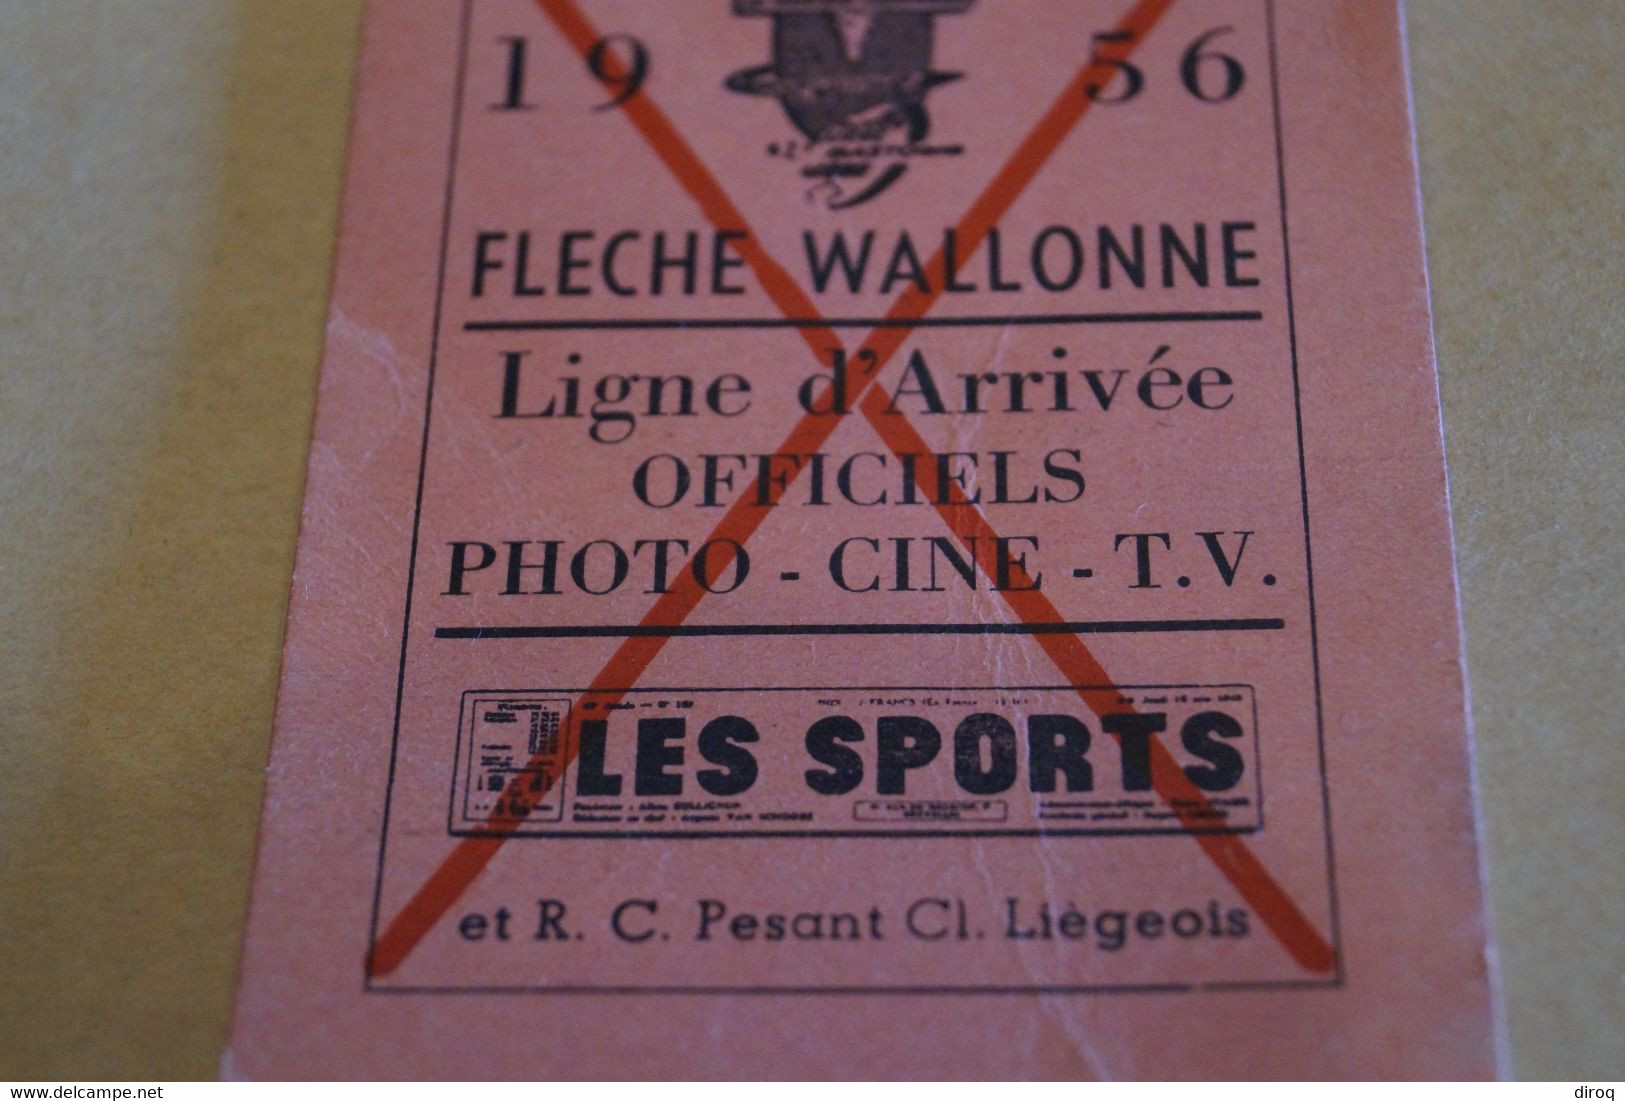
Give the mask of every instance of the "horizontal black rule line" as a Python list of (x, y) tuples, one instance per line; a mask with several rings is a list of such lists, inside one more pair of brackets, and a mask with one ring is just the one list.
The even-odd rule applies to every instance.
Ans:
[(1163, 311), (1157, 312), (944, 316), (915, 319), (881, 317), (773, 318), (536, 319), (478, 320), (464, 322), (465, 332), (553, 331), (566, 330), (633, 330), (833, 328), (952, 328), (1206, 322), (1260, 321), (1264, 317), (1260, 311)]
[(1277, 618), (1236, 618), (1226, 619), (1113, 620), (1042, 623), (968, 623), (944, 624), (884, 623), (821, 624), (619, 625), (437, 627), (435, 638), (475, 640), (514, 639), (664, 637), (740, 637), (828, 635), (1018, 635), (1271, 631), (1285, 629), (1284, 620)]

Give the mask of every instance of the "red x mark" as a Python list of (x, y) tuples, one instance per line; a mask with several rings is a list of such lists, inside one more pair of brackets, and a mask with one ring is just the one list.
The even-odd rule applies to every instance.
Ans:
[[(1296, 962), (1310, 971), (1325, 973), (1335, 969), (1335, 951), (1237, 835), (1196, 832), (1211, 810), (1204, 793), (1189, 781), (1165, 746), (1151, 739), (1153, 788)], [(1107, 84), (1115, 71), (1110, 62), (1127, 59), (1174, 0), (1138, 0), (1117, 26), (1118, 37), (1075, 76), (954, 228), (961, 254), (970, 256), (1091, 106), (1087, 86)], [(785, 317), (812, 319), (821, 315), (797, 282), (760, 244), (737, 207), (648, 93), (640, 91), (623, 103), (623, 111), (716, 229), (740, 233), (736, 248)], [(368, 959), (368, 973), (376, 977), (394, 972), (522, 824), (522, 817), (490, 818), (481, 828), (489, 835), (463, 838), (378, 937)], [(860, 412), (894, 453), (930, 454), (930, 447), (903, 415), (887, 412), (883, 393), (868, 387), (912, 332), (906, 323), (920, 320), (934, 305), (939, 292), (911, 285), (885, 314), (890, 325), (872, 332), (850, 359), (849, 381)], [(919, 464), (920, 490), (936, 501), (939, 516), (972, 553), (994, 545), (996, 531), (955, 482), (938, 488), (935, 463)], [(620, 702), (625, 688), (636, 682), (667, 641), (664, 636), (638, 636), (623, 641), (583, 695), (603, 707)], [(755, 483), (740, 494), (708, 538), (723, 546), (746, 543), (794, 479), (793, 472), (781, 486), (767, 486), (767, 505), (760, 504)], [(1077, 635), (1040, 633), (1034, 637), (1072, 685), (1108, 684), (1112, 681)], [(639, 621), (646, 627), (680, 624), (707, 593), (687, 570)], [(572, 0), (537, 0), (541, 8), (576, 51), (585, 57), (602, 38)], [(1026, 624), (1063, 623), (1062, 615), (1040, 591), (1019, 588), (1032, 580), (1018, 567), (1002, 597)], [(776, 451), (804, 455), (817, 451), (839, 423), (839, 417), (804, 414)], [(1096, 715), (1133, 711), (1110, 689), (1078, 689)], [(799, 329), (816, 359), (841, 345), (833, 330), (822, 325)], [(938, 289), (946, 283), (946, 258), (939, 249), (926, 266), (926, 285)], [(720, 576), (732, 562), (728, 556), (716, 553), (708, 581)]]

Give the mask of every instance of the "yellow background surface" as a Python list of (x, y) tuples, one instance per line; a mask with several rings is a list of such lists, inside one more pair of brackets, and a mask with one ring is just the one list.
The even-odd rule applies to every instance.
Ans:
[[(0, 1078), (64, 1081), (212, 1077), (225, 1037), (253, 849), (323, 321), (359, 21), (357, 0), (0, 0), (0, 859)], [(1408, 13), (1447, 436), (1469, 655), (1483, 831), (1513, 1075), (1581, 1080), (1625, 1077), (1625, 460), (1625, 262), (1624, 5), (1616, 0), (1414, 0)]]

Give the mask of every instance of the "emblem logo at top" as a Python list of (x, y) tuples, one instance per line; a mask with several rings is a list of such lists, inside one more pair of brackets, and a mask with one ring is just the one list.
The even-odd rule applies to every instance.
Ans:
[(734, 15), (771, 17), (773, 62), (732, 73), (725, 85), (735, 92), (776, 97), (801, 136), (768, 145), (770, 156), (802, 163), (801, 174), (810, 183), (807, 197), (837, 211), (875, 198), (898, 181), (916, 157), (960, 154), (962, 146), (926, 144), (931, 127), (924, 100), (932, 88), (958, 79), (964, 74), (934, 70), (931, 65), (935, 17), (966, 12), (976, 0), (733, 0)]

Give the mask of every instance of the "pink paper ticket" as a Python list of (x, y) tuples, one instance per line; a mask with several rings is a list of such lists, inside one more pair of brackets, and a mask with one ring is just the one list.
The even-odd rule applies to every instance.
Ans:
[(343, 224), (229, 1075), (248, 1077), (1065, 1077), (1486, 1076), (1495, 1070), (1449, 528), (1400, 26), (1389, 0), (705, 0), (396, 0), (368, 11)]

